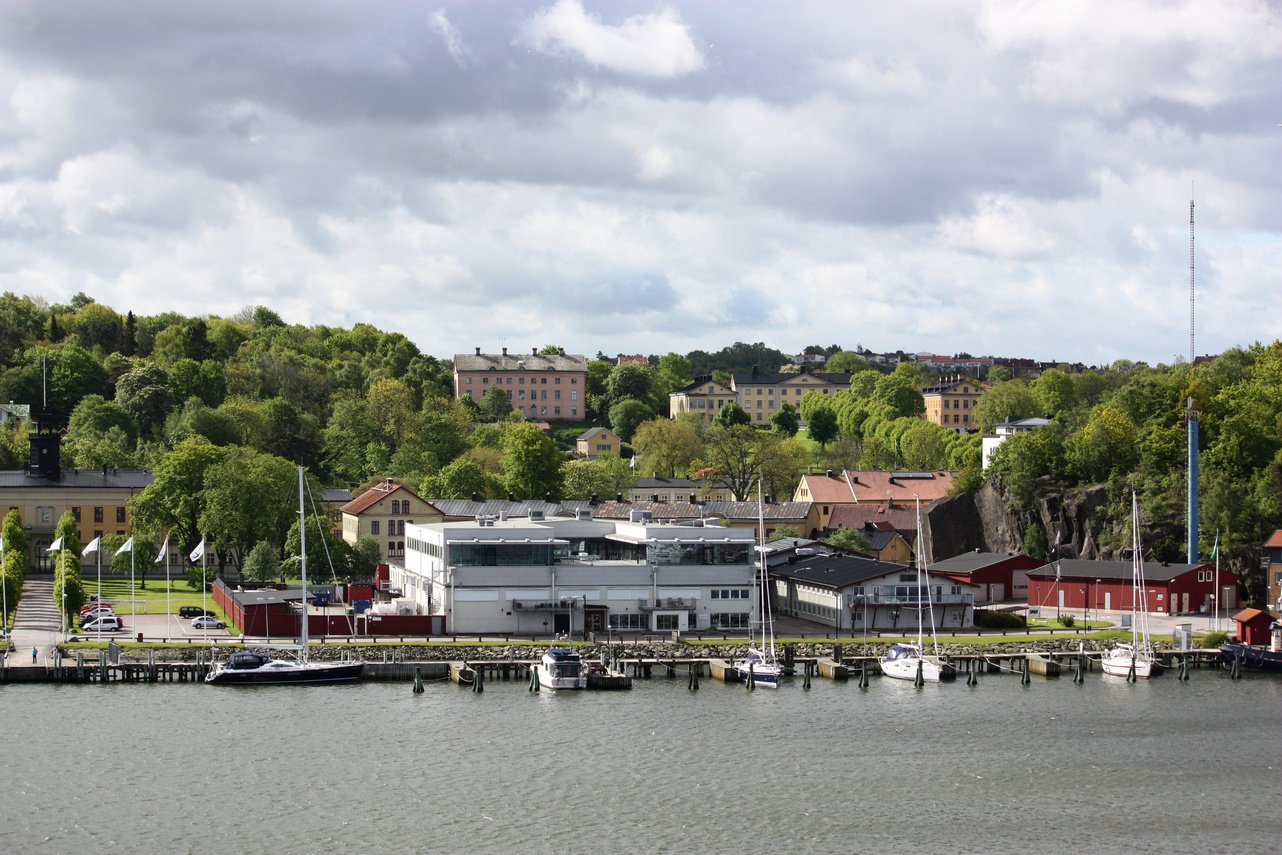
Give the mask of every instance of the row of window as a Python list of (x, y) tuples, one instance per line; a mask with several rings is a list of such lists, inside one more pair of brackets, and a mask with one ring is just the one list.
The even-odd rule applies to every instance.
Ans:
[[(105, 521), (104, 508), (96, 505), (93, 509), (93, 522), (97, 523), (101, 523)], [(123, 524), (126, 520), (126, 508), (122, 506), (115, 507), (115, 521)], [(82, 509), (78, 506), (74, 506), (70, 508), (75, 519), (78, 523), (82, 521)]]
[[(516, 377), (517, 383), (513, 383), (513, 377), (510, 376), (493, 378), (496, 385), (525, 385), (526, 378), (523, 376)], [(536, 384), (536, 377), (530, 376), (530, 385), (547, 385), (547, 377), (540, 377)], [(481, 376), (481, 385), (488, 385), (490, 382), (490, 377), (486, 376)], [(465, 376), (465, 385), (472, 385), (473, 381), (473, 376)], [(555, 376), (553, 385), (560, 385), (562, 381), (561, 376)], [(569, 385), (577, 385), (577, 377), (570, 377)]]
[(729, 629), (742, 630), (748, 628), (749, 620), (749, 615), (746, 613), (714, 613), (710, 615), (710, 624), (712, 629)]
[[(548, 400), (547, 390), (530, 390), (530, 400)], [(523, 401), (527, 399), (525, 390), (519, 390), (517, 394), (517, 400)], [(561, 400), (561, 390), (553, 390), (553, 400)], [(570, 395), (570, 400), (577, 400), (577, 390), (571, 390)]]
[[(386, 534), (390, 536), (403, 536), (405, 532), (405, 526), (407, 522), (412, 525), (414, 520), (389, 520)], [(370, 533), (373, 535), (381, 535), (381, 530), (380, 521), (373, 519), (370, 523)]]
[(725, 589), (712, 589), (710, 592), (711, 599), (748, 599), (750, 594), (749, 589), (743, 588), (729, 588)]
[[(964, 399), (952, 399), (951, 407), (954, 409), (969, 409), (970, 399), (965, 397)], [(949, 409), (949, 399), (943, 399), (943, 405), (944, 409)]]

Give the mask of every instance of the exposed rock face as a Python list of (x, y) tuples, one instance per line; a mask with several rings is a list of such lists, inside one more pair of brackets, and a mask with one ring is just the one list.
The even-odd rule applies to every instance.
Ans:
[(1053, 545), (1060, 533), (1060, 556), (1089, 559), (1112, 556), (1100, 548), (1097, 535), (1103, 524), (1100, 512), (1108, 502), (1107, 488), (1102, 485), (1046, 493), (1037, 498), (1031, 511), (1012, 512), (998, 479), (990, 479), (980, 490), (948, 497), (933, 504), (923, 515), (923, 535), (929, 544), (932, 558), (943, 559), (970, 551), (1018, 553), (1023, 550), (1025, 533), (1030, 525), (1040, 526), (1046, 535), (1046, 543)]

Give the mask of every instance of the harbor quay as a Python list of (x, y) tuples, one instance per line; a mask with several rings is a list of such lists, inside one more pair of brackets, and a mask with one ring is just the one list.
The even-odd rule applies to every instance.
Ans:
[[(311, 645), (311, 659), (320, 661), (357, 660), (365, 662), (363, 680), (448, 680), (462, 670), (478, 671), (486, 680), (527, 680), (530, 668), (549, 648), (571, 645), (584, 659), (606, 665), (612, 673), (640, 678), (663, 677), (703, 677), (734, 682), (733, 663), (749, 655), (747, 640), (713, 643), (636, 641), (610, 643), (551, 641), (474, 644), (415, 642), (388, 644), (347, 643)], [(213, 658), (243, 647), (238, 644), (210, 648), (206, 645), (77, 647), (59, 645), (39, 663), (30, 664), (12, 655), (0, 674), (0, 682), (123, 682), (200, 683)], [(1078, 668), (1095, 669), (1108, 641), (1067, 638), (1023, 643), (984, 643), (979, 639), (940, 645), (940, 655), (964, 674), (1032, 674), (1052, 676)], [(787, 672), (809, 679), (810, 675), (837, 680), (880, 674), (879, 662), (892, 641), (852, 641), (787, 642), (779, 645), (780, 660)], [(1169, 668), (1219, 668), (1219, 649), (1176, 649), (1168, 642), (1157, 647)]]

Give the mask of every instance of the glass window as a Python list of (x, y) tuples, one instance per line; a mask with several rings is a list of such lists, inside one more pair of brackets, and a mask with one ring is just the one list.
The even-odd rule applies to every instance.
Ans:
[(370, 522), (370, 528), (371, 534), (376, 535), (380, 534), (380, 523), (377, 519)]
[(95, 506), (93, 511), (94, 523), (102, 523), (104, 520), (104, 511), (102, 506)]
[(126, 508), (122, 506), (115, 508), (116, 522), (119, 523), (124, 523), (126, 520)]

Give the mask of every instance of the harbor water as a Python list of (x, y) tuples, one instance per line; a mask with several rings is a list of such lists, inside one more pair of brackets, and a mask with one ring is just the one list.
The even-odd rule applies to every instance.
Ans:
[(975, 688), (963, 682), (923, 687), (876, 677), (868, 688), (816, 680), (807, 691), (799, 678), (775, 691), (703, 681), (691, 692), (684, 678), (637, 680), (631, 692), (530, 693), (525, 682), (487, 682), (483, 694), (436, 682), (414, 695), (409, 684), (365, 683), (343, 687), (232, 689), (192, 685), (0, 685), (6, 742), (0, 811), (0, 851), (18, 853), (148, 853), (665, 852), (734, 853), (1277, 852), (1282, 835), (1282, 681), (1195, 671), (1186, 683), (1169, 676), (1132, 685), (1094, 672), (1085, 683), (986, 675)]

